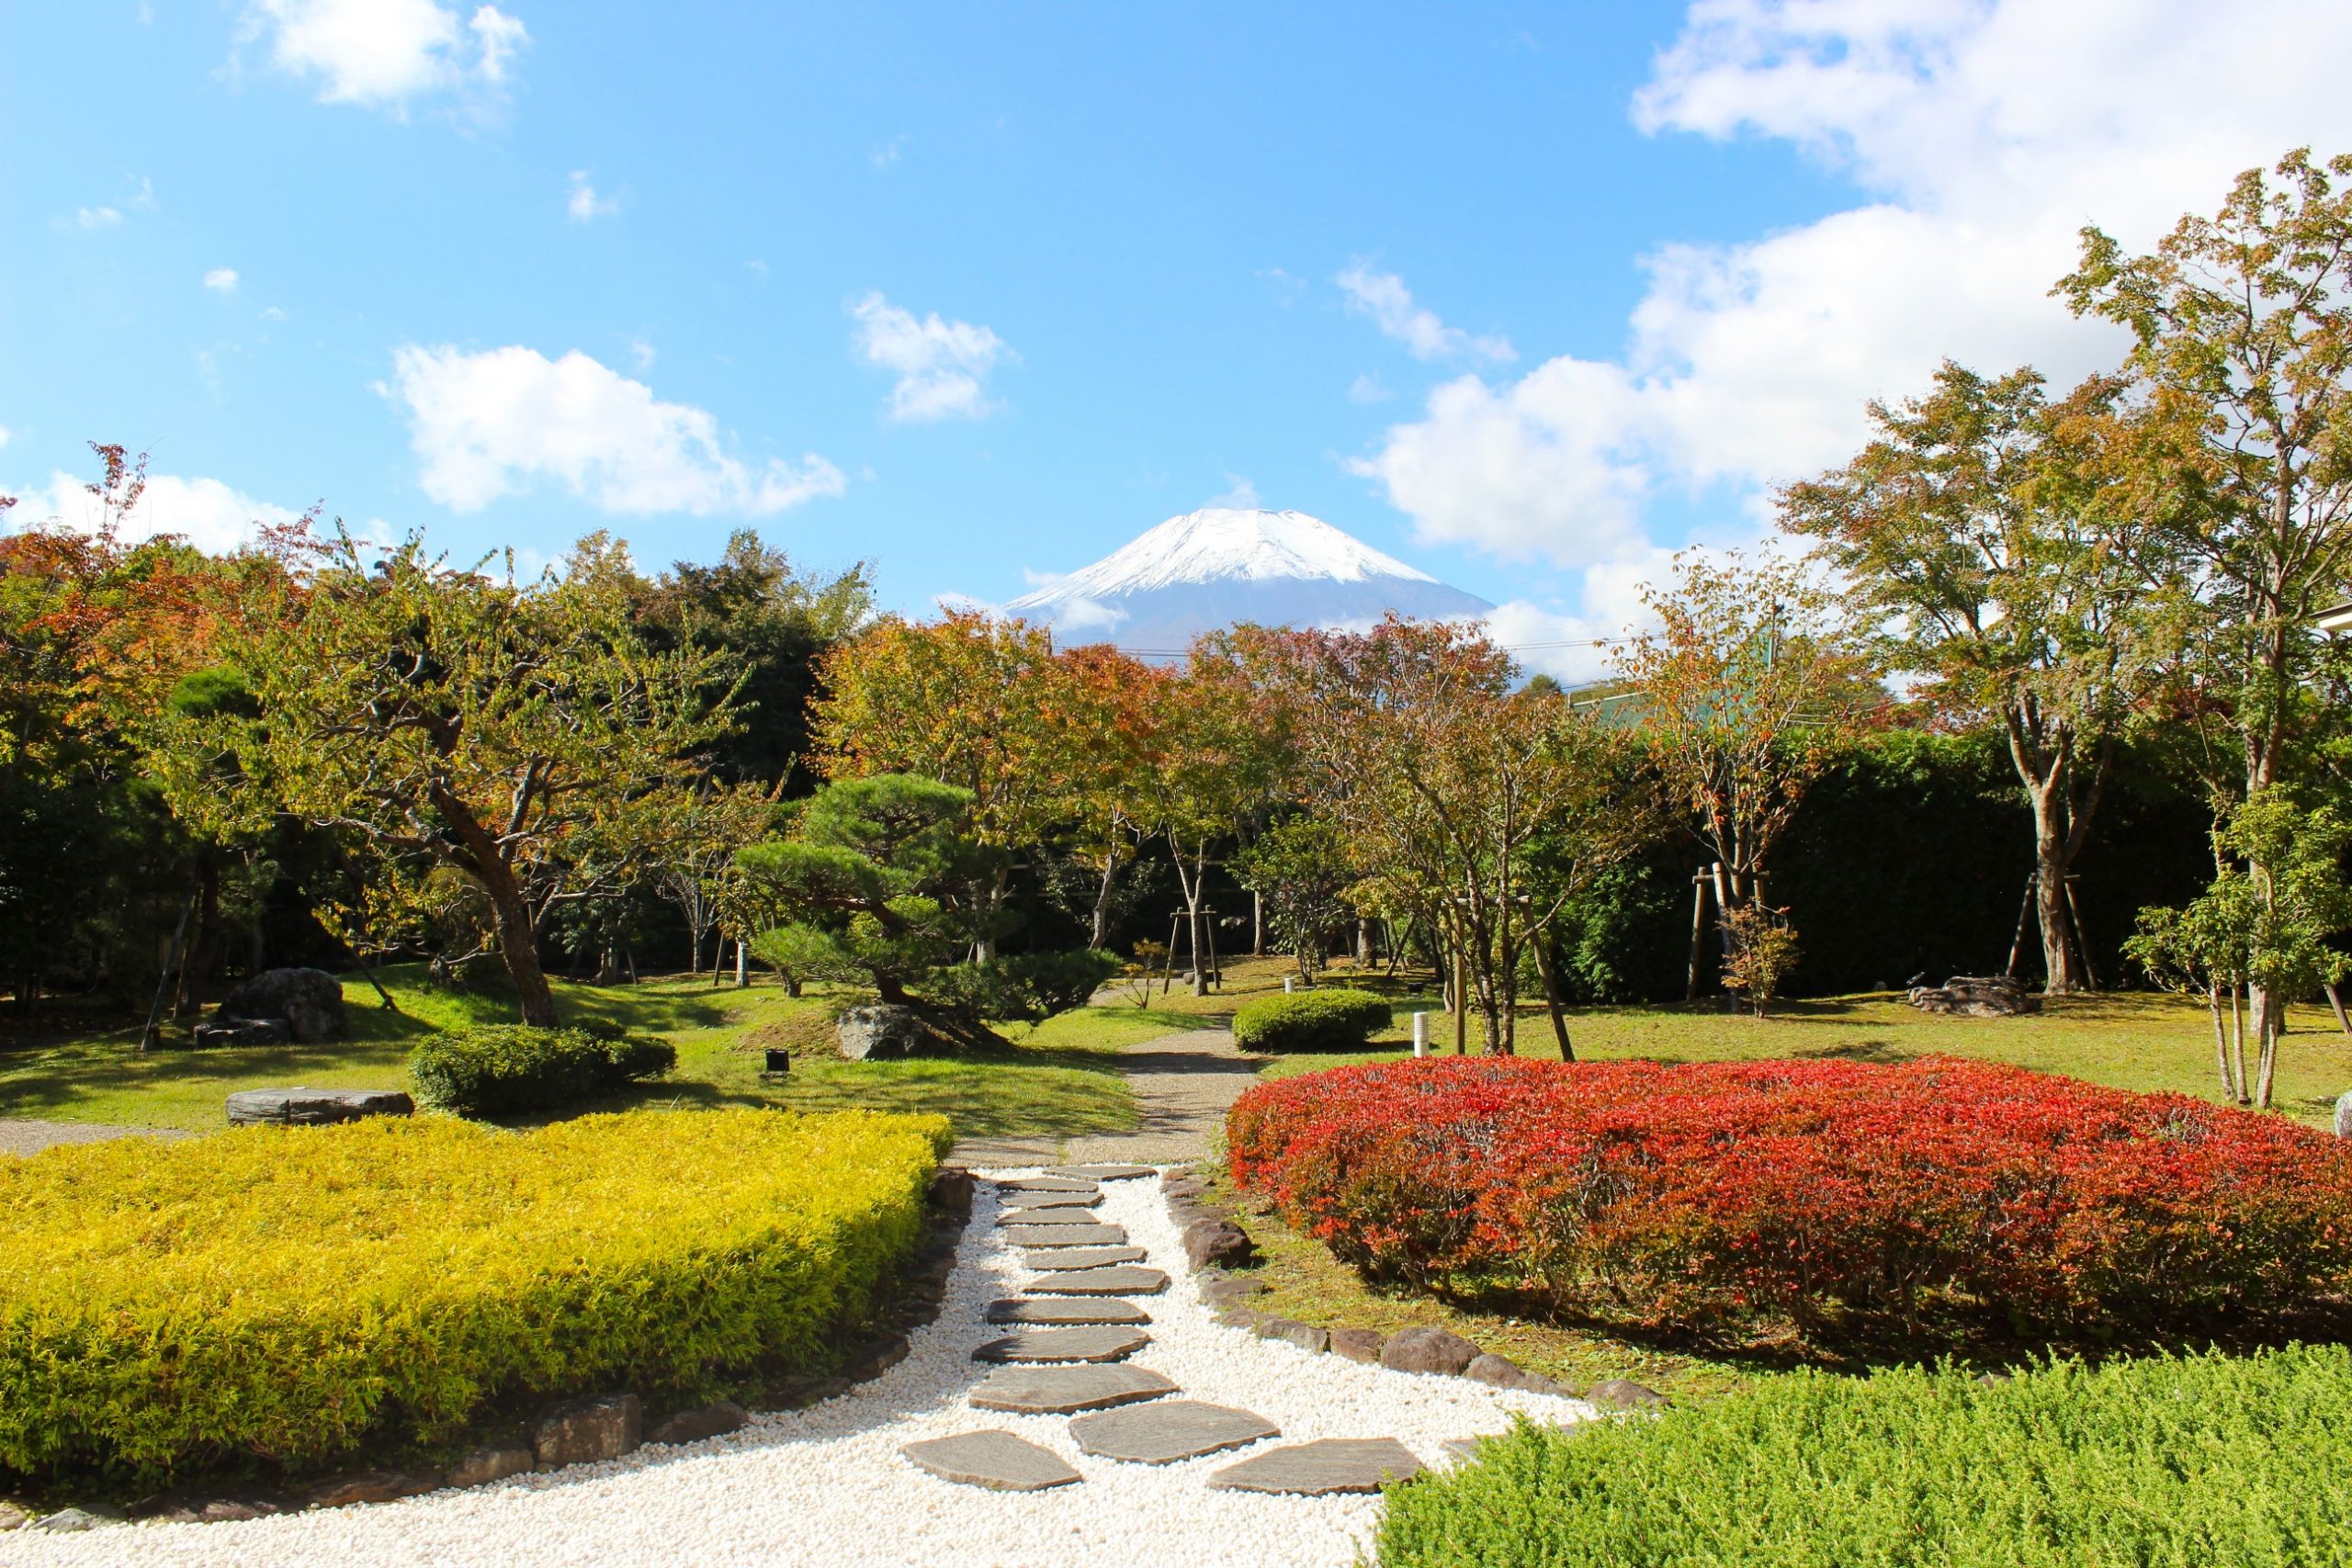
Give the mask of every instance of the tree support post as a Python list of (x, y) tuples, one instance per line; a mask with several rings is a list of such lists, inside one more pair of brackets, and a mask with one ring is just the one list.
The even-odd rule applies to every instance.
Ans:
[(158, 1038), (162, 1013), (179, 964), (187, 931), (198, 900), (198, 896), (193, 892), (184, 905), (169, 948), (148, 1018), (141, 1038), (138, 1053), (144, 1054), (154, 1045)]

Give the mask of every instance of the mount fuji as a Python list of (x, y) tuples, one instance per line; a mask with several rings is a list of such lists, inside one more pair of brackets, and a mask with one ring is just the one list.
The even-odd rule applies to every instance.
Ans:
[(1392, 611), (1411, 619), (1464, 619), (1481, 617), (1495, 607), (1358, 541), (1327, 522), (1298, 512), (1209, 508), (1168, 519), (1104, 558), (1010, 602), (1007, 613), (1051, 626), (1065, 644), (1108, 641), (1141, 657), (1179, 658), (1197, 635), (1237, 624), (1347, 629), (1369, 626)]

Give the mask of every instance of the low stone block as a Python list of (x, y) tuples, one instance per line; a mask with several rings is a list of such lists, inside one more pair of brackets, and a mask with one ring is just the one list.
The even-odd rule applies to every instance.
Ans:
[(1213, 1307), (1234, 1304), (1263, 1292), (1267, 1288), (1261, 1280), (1220, 1274), (1201, 1280), (1196, 1287), (1204, 1302)]
[(373, 1116), (405, 1116), (413, 1113), (414, 1102), (406, 1092), (377, 1089), (320, 1089), (299, 1088), (243, 1090), (230, 1094), (225, 1102), (230, 1125), (260, 1124), (312, 1125), (355, 1121)]
[(1353, 1361), (1378, 1365), (1386, 1337), (1378, 1331), (1358, 1327), (1339, 1327), (1329, 1331), (1329, 1351)]
[(1001, 1191), (1095, 1192), (1099, 1194), (1099, 1184), (1091, 1179), (1076, 1179), (1063, 1177), (1041, 1176), (1037, 1177), (1003, 1179), (995, 1183)]
[(534, 1427), (534, 1448), (538, 1468), (550, 1469), (616, 1459), (635, 1450), (642, 1441), (642, 1413), (640, 1400), (633, 1392), (562, 1402), (543, 1411)]
[(436, 1474), (393, 1470), (369, 1470), (332, 1475), (304, 1489), (302, 1501), (308, 1508), (331, 1508), (393, 1501), (438, 1490), (443, 1479)]
[(1009, 1208), (1001, 1211), (997, 1222), (1000, 1226), (1024, 1225), (1028, 1226), (1095, 1225), (1103, 1223), (1085, 1206), (1061, 1206)]
[(447, 1478), (447, 1485), (456, 1488), (466, 1488), (486, 1484), (531, 1471), (537, 1461), (532, 1449), (517, 1446), (489, 1446), (473, 1449), (453, 1467)]
[(1329, 1332), (1321, 1327), (1281, 1317), (1265, 1317), (1254, 1325), (1253, 1332), (1261, 1337), (1284, 1341), (1314, 1353), (1321, 1354), (1329, 1348)]
[(854, 1382), (864, 1382), (877, 1376), (902, 1361), (910, 1352), (910, 1343), (905, 1335), (892, 1334), (865, 1341), (853, 1351), (842, 1369), (842, 1375)]
[(1184, 1198), (1198, 1198), (1207, 1190), (1207, 1184), (1196, 1176), (1183, 1175), (1172, 1175), (1162, 1178), (1161, 1188), (1164, 1196), (1170, 1199)]
[(1176, 1385), (1159, 1374), (1126, 1364), (1031, 1367), (1006, 1367), (991, 1372), (974, 1387), (969, 1397), (974, 1407), (1023, 1414), (1068, 1414), (1148, 1400), (1176, 1392)]
[(290, 1022), (281, 1019), (239, 1020), (230, 1019), (198, 1024), (191, 1032), (195, 1048), (206, 1049), (279, 1045), (293, 1042), (294, 1036)]
[(1166, 1400), (1077, 1417), (1070, 1423), (1070, 1433), (1084, 1453), (1134, 1462), (1155, 1464), (1173, 1462), (1280, 1436), (1279, 1428), (1262, 1417), (1247, 1411), (1196, 1401)]
[(1664, 1406), (1670, 1403), (1666, 1396), (1644, 1385), (1624, 1379), (1611, 1379), (1595, 1384), (1588, 1390), (1584, 1397), (1592, 1404), (1624, 1409)]
[(1099, 1193), (1067, 1192), (1012, 1192), (1001, 1196), (1001, 1214), (1059, 1209), (1088, 1209), (1101, 1201)]
[(804, 1375), (781, 1379), (765, 1388), (762, 1405), (763, 1409), (801, 1410), (849, 1392), (854, 1385), (851, 1379), (838, 1375), (816, 1376)]
[(1104, 1268), (1050, 1274), (1029, 1287), (1032, 1295), (1153, 1295), (1167, 1290), (1168, 1276), (1159, 1270), (1134, 1265), (1117, 1265)]
[(1150, 1321), (1148, 1313), (1133, 1303), (1104, 1297), (1079, 1297), (1075, 1298), (1005, 1299), (991, 1302), (985, 1310), (984, 1321), (992, 1325), (1024, 1324), (1048, 1325), (1141, 1324)]
[(1106, 1180), (1123, 1180), (1135, 1179), (1158, 1174), (1154, 1168), (1133, 1164), (1082, 1164), (1048, 1168), (1046, 1174), (1076, 1179)]
[(1151, 1342), (1149, 1335), (1133, 1327), (1115, 1325), (1086, 1325), (1029, 1328), (983, 1344), (972, 1352), (973, 1360), (1002, 1364), (1104, 1363), (1121, 1360)]
[(1385, 1482), (1409, 1479), (1426, 1468), (1396, 1438), (1365, 1439), (1326, 1439), (1273, 1449), (1216, 1472), (1209, 1480), (1210, 1488), (1312, 1495), (1377, 1493)]
[(1024, 1267), (1042, 1272), (1060, 1272), (1120, 1264), (1142, 1263), (1148, 1258), (1146, 1250), (1136, 1246), (1037, 1249), (1023, 1253)]
[(1104, 1224), (1034, 1225), (1023, 1224), (1006, 1226), (1001, 1233), (1008, 1243), (1021, 1247), (1052, 1247), (1125, 1245), (1129, 1235), (1122, 1226)]
[(673, 1414), (656, 1425), (646, 1436), (646, 1442), (674, 1446), (701, 1441), (733, 1432), (744, 1426), (749, 1416), (740, 1404), (723, 1399), (700, 1406)]
[(1442, 1328), (1419, 1327), (1402, 1331), (1390, 1337), (1384, 1345), (1380, 1364), (1392, 1371), (1459, 1376), (1481, 1352), (1476, 1345)]
[(1006, 1491), (1035, 1491), (1075, 1483), (1082, 1476), (1052, 1451), (1007, 1431), (994, 1430), (964, 1434), (905, 1445), (900, 1450), (903, 1457), (928, 1472), (952, 1482)]
[(126, 1517), (135, 1522), (152, 1521), (178, 1523), (227, 1522), (261, 1517), (297, 1510), (301, 1505), (292, 1497), (259, 1489), (244, 1488), (219, 1491), (192, 1488), (177, 1488), (136, 1501), (126, 1511)]
[(1490, 1352), (1479, 1354), (1464, 1369), (1462, 1375), (1467, 1379), (1498, 1388), (1563, 1396), (1569, 1391), (1548, 1378), (1522, 1368), (1507, 1358)]

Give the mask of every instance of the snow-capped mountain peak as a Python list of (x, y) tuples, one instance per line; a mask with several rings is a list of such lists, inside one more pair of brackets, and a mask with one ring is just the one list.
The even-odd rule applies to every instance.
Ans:
[(1333, 525), (1299, 512), (1208, 508), (1169, 519), (1102, 559), (1012, 604), (1013, 609), (1075, 592), (1089, 597), (1145, 592), (1182, 583), (1203, 583), (1223, 579), (1318, 578), (1351, 583), (1374, 577), (1392, 577), (1426, 583), (1436, 580), (1365, 545)]

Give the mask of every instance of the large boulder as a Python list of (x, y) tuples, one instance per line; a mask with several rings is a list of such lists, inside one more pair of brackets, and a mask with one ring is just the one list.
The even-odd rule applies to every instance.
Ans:
[(197, 1025), (192, 1032), (194, 1045), (201, 1049), (288, 1044), (294, 1037), (288, 1021), (280, 1018), (262, 1019), (217, 1018), (212, 1021)]
[(2020, 982), (2009, 976), (1955, 976), (1938, 987), (1917, 987), (1908, 992), (1910, 1004), (1928, 1012), (1970, 1017), (2005, 1017), (2039, 1012), (2041, 999), (2027, 992)]
[(347, 1032), (347, 1017), (340, 982), (335, 976), (316, 968), (278, 968), (254, 975), (232, 988), (216, 1010), (215, 1021), (284, 1020), (297, 1042), (315, 1044), (342, 1037)]
[(850, 1060), (879, 1060), (902, 1058), (915, 1054), (926, 1037), (913, 1008), (896, 1004), (874, 1004), (849, 1008), (839, 1018), (837, 1030), (842, 1055)]

